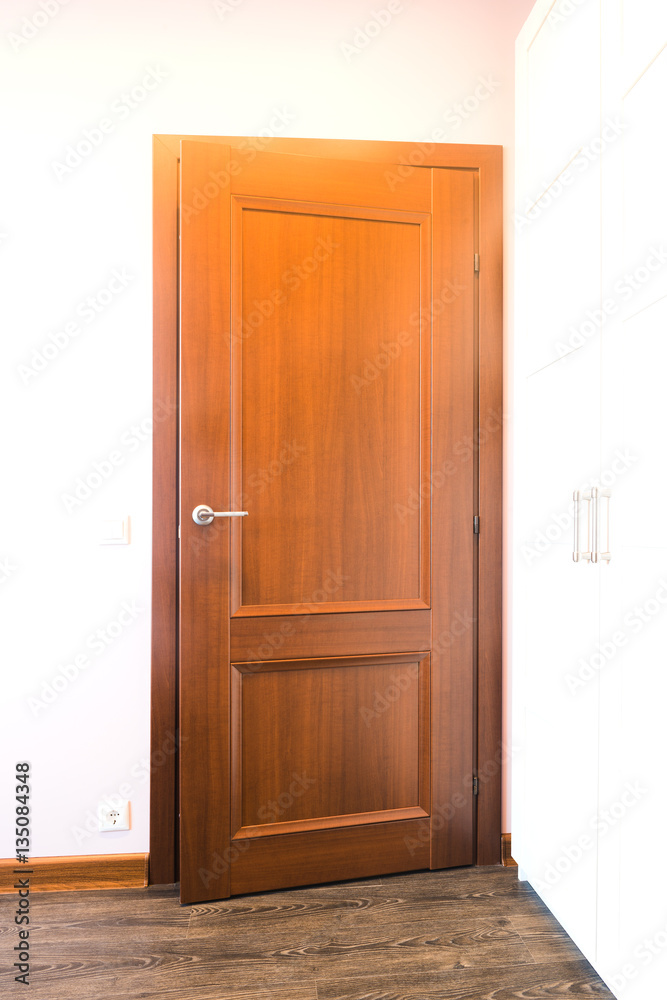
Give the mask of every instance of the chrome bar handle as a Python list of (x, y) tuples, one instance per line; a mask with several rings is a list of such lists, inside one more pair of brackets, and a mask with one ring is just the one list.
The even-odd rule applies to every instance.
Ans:
[(599, 553), (599, 557), (602, 561), (609, 562), (611, 558), (610, 545), (610, 509), (611, 489), (601, 489), (599, 492), (599, 498), (607, 500), (606, 513), (606, 543), (605, 550)]
[(593, 509), (592, 508), (593, 526), (593, 540), (591, 558), (592, 563), (597, 563), (599, 556), (599, 488), (594, 486), (591, 490), (591, 494)]
[[(592, 557), (592, 553), (590, 548), (591, 528), (590, 520), (591, 518), (591, 491), (576, 491), (573, 493), (574, 505), (574, 542), (573, 561), (578, 562), (581, 560), (590, 561)], [(581, 532), (580, 528), (581, 512), (581, 503), (583, 500), (586, 504), (586, 549), (581, 551)]]
[(217, 517), (243, 517), (248, 516), (248, 512), (244, 511), (224, 511), (216, 512), (209, 506), (204, 504), (198, 506), (193, 510), (192, 515), (194, 522), (199, 525), (206, 525), (212, 523), (213, 519)]

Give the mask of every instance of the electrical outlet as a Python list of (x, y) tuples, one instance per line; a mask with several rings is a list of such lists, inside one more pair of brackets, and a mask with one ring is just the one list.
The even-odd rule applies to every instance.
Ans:
[(126, 831), (130, 831), (130, 801), (124, 800), (112, 805), (105, 803), (100, 804), (98, 808), (98, 814), (100, 822), (100, 832)]

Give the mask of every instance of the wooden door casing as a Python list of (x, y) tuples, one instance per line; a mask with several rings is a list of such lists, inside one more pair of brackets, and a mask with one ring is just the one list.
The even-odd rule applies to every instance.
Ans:
[[(431, 645), (431, 623), (436, 641), (440, 636), (440, 654), (445, 662), (450, 655), (447, 645), (452, 626), (459, 629), (460, 621), (454, 622), (434, 606), (432, 613), (421, 603), (421, 609), (402, 611), (382, 611), (385, 627), (381, 643), (369, 620), (374, 615), (366, 611), (319, 615), (325, 632), (314, 634), (310, 619), (298, 633), (289, 635), (290, 616), (283, 614), (279, 605), (263, 608), (264, 619), (237, 617), (232, 620), (231, 645), (230, 653), (233, 661), (244, 662), (257, 647), (254, 628), (257, 624), (268, 638), (262, 645), (262, 657), (264, 661), (310, 656), (347, 656), (406, 652), (406, 641), (410, 649), (419, 652), (427, 651)], [(483, 656), (480, 690), (480, 707), (488, 720), (495, 720), (493, 725), (484, 727), (478, 747), (474, 746), (475, 736), (471, 722), (467, 736), (459, 744), (458, 751), (452, 738), (448, 758), (453, 769), (457, 754), (468, 754), (470, 761), (475, 748), (485, 754), (483, 760), (497, 759), (500, 745), (497, 706), (494, 701), (500, 679), (488, 665), (494, 665), (494, 642), (497, 651), (498, 635), (494, 633), (496, 619), (487, 623), (483, 621), (480, 627), (480, 652)], [(488, 319), (480, 333), (482, 341), (488, 342), (489, 348), (480, 363), (480, 402), (485, 419), (488, 412), (500, 413), (497, 407), (499, 384), (497, 365), (499, 342), (493, 343), (494, 322), (497, 331), (498, 315)], [(488, 527), (485, 547), (480, 549), (480, 597), (487, 606), (494, 595), (493, 575), (487, 571), (498, 552), (499, 537), (496, 533), (498, 508), (497, 497), (482, 500), (480, 509), (482, 520)], [(461, 158), (471, 163), (474, 154), (478, 162), (478, 169), (458, 169), (437, 172), (449, 176), (449, 182), (433, 195), (435, 199), (441, 198), (443, 202), (460, 202), (462, 195), (468, 188), (456, 185), (466, 185), (476, 193), (478, 189), (479, 161), (484, 160), (479, 147), (449, 147)], [(447, 740), (447, 713), (451, 711), (452, 691), (455, 699), (465, 690), (471, 690), (475, 680), (470, 670), (463, 682), (454, 676), (455, 671), (445, 668), (433, 690), (433, 701), (443, 719), (441, 739)], [(498, 827), (497, 815), (498, 789), (494, 780), (487, 780), (482, 788), (487, 794), (480, 804), (480, 819), (482, 847), (478, 852), (479, 860), (491, 859), (495, 853), (494, 838), (488, 838), (488, 828), (492, 824)], [(466, 407), (472, 402), (471, 413), (475, 400), (465, 396), (473, 387), (463, 387), (454, 380), (450, 385), (436, 384), (433, 403), (435, 415), (457, 399)], [(341, 877), (353, 877), (346, 857), (345, 838), (340, 832), (326, 831), (332, 859), (339, 855)], [(489, 169), (484, 172), (487, 182), (484, 199), (473, 199), (470, 217), (465, 224), (475, 236), (479, 220), (480, 204), (490, 206), (490, 197), (493, 193), (494, 170)], [(498, 435), (484, 450), (483, 442), (479, 444), (480, 457), (489, 456), (479, 472), (488, 480), (500, 453)], [(499, 271), (496, 267), (486, 283), (486, 293), (482, 292), (480, 307), (483, 316), (490, 316), (490, 306), (497, 295)], [(448, 851), (460, 841), (465, 823), (461, 824), (462, 815), (460, 810), (453, 823), (444, 823), (441, 841), (450, 841)], [(439, 586), (452, 587), (454, 583), (451, 563), (440, 559), (433, 567), (434, 587), (436, 578)], [(164, 706), (168, 698), (155, 700), (154, 723), (159, 718), (159, 728), (154, 727), (154, 741), (170, 717)], [(456, 321), (456, 310), (464, 308), (464, 302), (458, 301), (434, 319), (442, 329)], [(483, 230), (482, 243), (476, 246), (483, 250), (487, 246), (489, 266), (497, 258), (492, 227)], [(434, 254), (451, 254), (454, 239), (442, 232), (439, 240), (434, 233)], [(437, 849), (432, 860), (424, 853), (422, 841), (418, 841), (418, 847), (412, 860), (417, 867), (438, 864)], [(169, 383), (168, 375), (173, 368), (173, 350), (155, 376), (162, 379), (160, 390), (163, 395)], [(436, 773), (432, 776), (434, 795), (441, 794), (453, 775), (444, 768), (442, 774)], [(165, 647), (164, 636), (155, 642), (162, 648), (156, 663), (156, 681), (160, 674), (160, 669), (172, 656), (169, 645)], [(457, 545), (473, 547), (474, 542), (467, 523), (458, 526)], [(434, 518), (437, 505), (447, 505), (446, 491), (434, 489), (433, 494)], [(469, 437), (469, 431), (475, 432), (471, 425), (449, 441), (449, 447)], [(387, 154), (388, 150), (377, 149), (384, 144), (359, 144), (380, 158), (378, 154)], [(383, 836), (389, 839), (393, 837), (395, 822), (382, 823)], [(167, 769), (156, 774), (159, 785), (166, 786), (169, 775)], [(152, 872), (159, 881), (160, 857), (156, 850)], [(166, 183), (156, 194), (156, 200), (166, 200), (169, 188)], [(166, 614), (169, 606), (168, 600), (164, 605), (156, 604), (157, 615)], [(163, 332), (169, 322), (169, 312), (164, 319), (160, 316), (158, 326)], [(443, 350), (452, 349), (443, 340), (436, 337), (435, 343)], [(460, 720), (455, 718), (449, 737), (457, 730), (460, 736)], [(169, 158), (161, 147), (157, 154), (165, 166)], [(496, 160), (499, 151), (486, 149), (487, 159)], [(468, 349), (476, 355), (473, 363), (477, 363), (478, 346), (472, 343)], [(249, 867), (255, 863), (249, 853), (243, 856)], [(168, 429), (163, 423), (159, 429), (163, 439)], [(486, 221), (490, 221), (492, 213), (487, 210)], [(163, 831), (153, 831), (157, 840)], [(165, 235), (169, 225), (167, 220), (163, 227)], [(334, 629), (332, 619), (342, 627)], [(168, 558), (162, 558), (162, 566), (169, 562)], [(460, 863), (471, 863), (469, 856)], [(349, 147), (345, 152), (349, 155), (354, 151)], [(164, 585), (164, 576), (160, 576), (160, 584)], [(395, 150), (397, 144), (386, 144)], [(164, 238), (158, 241), (164, 249)], [(439, 467), (434, 455), (434, 468)], [(456, 476), (449, 481), (455, 486)], [(470, 823), (465, 835), (470, 836)], [(469, 269), (470, 263), (467, 259), (464, 265)], [(329, 144), (328, 151), (333, 150), (333, 144)], [(499, 662), (495, 659), (496, 674)], [(337, 147), (334, 155), (341, 155)], [(458, 432), (454, 424), (452, 434)], [(495, 406), (489, 407), (489, 398)], [(488, 506), (489, 517), (484, 515)], [(169, 869), (166, 862), (162, 870)]]

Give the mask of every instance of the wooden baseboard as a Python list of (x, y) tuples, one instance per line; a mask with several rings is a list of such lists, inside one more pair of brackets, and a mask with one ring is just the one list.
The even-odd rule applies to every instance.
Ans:
[(506, 833), (501, 835), (501, 857), (503, 866), (512, 867), (518, 867), (516, 862), (511, 855), (511, 833)]
[(0, 859), (0, 893), (16, 893), (15, 884), (19, 878), (30, 878), (30, 892), (80, 891), (100, 889), (111, 889), (146, 886), (148, 882), (148, 866), (149, 854), (136, 854), (79, 856), (31, 858), (27, 864), (20, 864), (14, 859)]

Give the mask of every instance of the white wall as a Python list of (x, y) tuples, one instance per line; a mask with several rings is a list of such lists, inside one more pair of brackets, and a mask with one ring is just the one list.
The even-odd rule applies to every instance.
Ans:
[[(471, 0), (392, 0), (393, 18), (364, 48), (352, 48), (358, 31), (387, 0), (314, 2), (310, 0), (197, 0), (2, 0), (0, 87), (4, 100), (0, 254), (5, 361), (0, 378), (4, 454), (0, 562), (3, 667), (1, 677), (5, 723), (1, 740), (0, 857), (13, 855), (11, 764), (21, 759), (32, 762), (33, 856), (146, 851), (148, 842), (151, 443), (151, 133), (258, 134), (271, 127), (276, 135), (429, 141), (440, 128), (439, 141), (513, 144), (513, 42), (532, 0)], [(130, 833), (88, 833), (99, 800), (118, 793), (133, 800), (133, 825)], [(101, 546), (96, 539), (103, 518), (132, 516), (130, 546)], [(473, 96), (483, 76), (492, 92), (482, 100)], [(77, 481), (90, 477), (95, 486), (76, 498)], [(82, 143), (80, 162), (67, 150)], [(464, 119), (455, 106), (468, 99)], [(511, 188), (511, 149), (506, 188)], [(93, 295), (97, 312), (85, 305)]]

